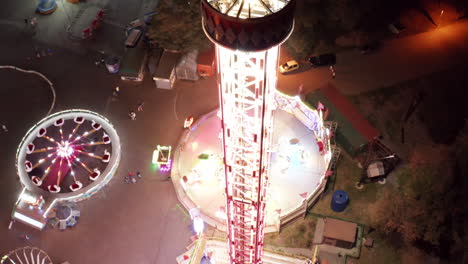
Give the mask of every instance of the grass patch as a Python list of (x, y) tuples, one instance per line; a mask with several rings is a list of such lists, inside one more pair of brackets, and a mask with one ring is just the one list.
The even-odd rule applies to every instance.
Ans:
[(316, 224), (316, 218), (308, 215), (305, 219), (299, 220), (287, 226), (279, 233), (271, 233), (266, 235), (265, 240), (265, 244), (266, 244), (278, 247), (303, 248), (311, 248)]
[[(384, 142), (403, 159), (403, 164), (389, 176), (387, 184), (383, 185), (375, 183), (366, 184), (362, 190), (355, 189), (355, 184), (361, 177), (362, 169), (358, 167), (356, 162), (347, 155), (342, 155), (337, 166), (336, 174), (330, 181), (327, 187), (327, 194), (320, 199), (310, 211), (314, 214), (334, 217), (376, 227), (376, 220), (391, 221), (391, 217), (375, 209), (389, 197), (381, 194), (389, 192), (391, 197), (400, 197), (405, 194), (417, 198), (419, 194), (424, 194), (435, 186), (430, 185), (434, 177), (439, 177), (444, 173), (429, 165), (434, 165), (438, 155), (445, 155), (438, 152), (429, 152), (423, 147), (439, 142), (450, 143), (451, 137), (459, 131), (459, 127), (464, 123), (459, 121), (468, 117), (468, 108), (464, 107), (467, 101), (464, 92), (464, 88), (468, 82), (468, 75), (460, 72), (463, 67), (459, 69), (445, 71), (425, 76), (420, 79), (407, 82), (356, 96), (349, 97), (359, 110), (384, 136)], [(401, 238), (394, 238), (379, 234), (377, 230), (369, 235), (376, 240), (372, 249), (362, 248), (360, 259), (353, 261), (357, 263), (381, 263), (386, 264), (405, 263), (417, 263), (402, 260), (406, 256), (416, 249), (410, 245), (403, 247), (404, 243)], [(315, 227), (315, 216), (308, 215), (305, 219), (300, 220), (288, 226), (279, 234), (268, 234), (265, 242), (274, 246), (310, 248)], [(405, 143), (400, 143), (400, 122), (415, 97), (423, 89), (426, 95), (414, 113), (405, 125)], [(343, 212), (338, 213), (331, 210), (331, 200), (333, 191), (340, 189), (346, 191), (350, 198), (350, 203)], [(422, 166), (417, 172), (411, 165), (416, 152), (422, 157), (431, 157), (430, 163)]]
[(394, 173), (393, 174), (394, 177), (396, 177), (398, 187), (402, 186), (406, 186), (412, 177), (410, 168), (406, 166), (402, 166), (401, 168)]
[(384, 264), (396, 264), (401, 263), (401, 254), (400, 250), (392, 245), (388, 241), (384, 236), (376, 234), (372, 234), (372, 236), (375, 240), (374, 245), (371, 249), (364, 247), (362, 248), (360, 258), (356, 262), (360, 264), (373, 264), (377, 263)]
[[(468, 77), (463, 71), (464, 67), (454, 67), (448, 70), (434, 73), (415, 80), (407, 81), (391, 87), (387, 87), (350, 97), (350, 99), (370, 122), (374, 126), (390, 141), (398, 141), (399, 137), (399, 131), (402, 118), (405, 115), (417, 94), (422, 93), (423, 97), (416, 109), (410, 117), (405, 127), (412, 121), (417, 123), (418, 129), (423, 128), (428, 132), (431, 141), (436, 143), (451, 144), (464, 124), (463, 120), (468, 118), (468, 109), (465, 105), (468, 98), (466, 95), (466, 85), (468, 82)], [(419, 130), (415, 132), (417, 139)]]
[[(373, 203), (379, 199), (379, 193), (384, 191), (387, 188), (393, 189), (394, 187), (390, 184), (382, 185), (375, 183), (366, 184), (363, 189), (360, 190), (355, 188), (355, 183), (360, 180), (362, 169), (355, 164), (357, 163), (348, 156), (344, 154), (340, 159), (336, 175), (336, 182), (333, 190), (331, 190), (320, 200), (314, 206), (310, 211), (312, 213), (340, 218), (368, 225), (370, 225), (372, 216), (368, 209), (369, 205)], [(350, 201), (346, 209), (342, 212), (334, 212), (331, 208), (331, 200), (333, 191), (340, 189), (346, 191), (350, 197)]]

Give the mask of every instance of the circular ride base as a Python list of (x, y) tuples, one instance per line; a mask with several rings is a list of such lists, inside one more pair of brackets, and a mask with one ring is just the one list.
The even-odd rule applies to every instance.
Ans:
[[(274, 110), (274, 130), (270, 185), (268, 190), (266, 216), (267, 232), (278, 231), (279, 217), (287, 214), (303, 205), (304, 199), (314, 193), (327, 169), (328, 164), (325, 158), (320, 154), (314, 133), (305, 126), (291, 114), (282, 110)], [(226, 203), (224, 181), (224, 170), (222, 162), (222, 143), (220, 138), (221, 128), (220, 120), (217, 116), (217, 111), (213, 111), (199, 119), (184, 136), (175, 153), (172, 177), (179, 199), (188, 210), (195, 207), (199, 208), (205, 221), (209, 224), (223, 230), (225, 226), (226, 215), (225, 210)]]
[(96, 113), (86, 110), (75, 109), (58, 112), (48, 116), (41, 120), (27, 132), (17, 149), (16, 167), (20, 179), (24, 187), (29, 191), (37, 195), (41, 195), (45, 198), (52, 198), (58, 201), (79, 201), (89, 197), (98, 191), (109, 182), (117, 169), (120, 161), (121, 149), (119, 136), (110, 122), (104, 117)]
[(54, 12), (57, 8), (57, 5), (56, 0), (41, 0), (38, 5), (37, 7), (37, 11), (42, 14), (50, 14)]

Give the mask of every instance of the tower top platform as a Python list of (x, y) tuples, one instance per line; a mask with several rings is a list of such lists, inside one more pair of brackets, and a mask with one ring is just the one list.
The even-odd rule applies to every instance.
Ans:
[(202, 0), (201, 7), (203, 29), (210, 40), (216, 44), (235, 50), (239, 50), (249, 52), (265, 50), (280, 44), (286, 40), (292, 32), (294, 23), (294, 12), (296, 0)]

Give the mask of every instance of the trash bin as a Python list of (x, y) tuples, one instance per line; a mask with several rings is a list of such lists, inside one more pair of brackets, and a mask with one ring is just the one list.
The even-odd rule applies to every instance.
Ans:
[(110, 56), (105, 59), (105, 61), (106, 67), (109, 73), (115, 73), (119, 72), (120, 66), (120, 58), (116, 56)]
[(349, 202), (349, 197), (345, 191), (341, 190), (338, 190), (333, 193), (333, 194), (331, 202), (331, 209), (336, 212), (340, 212), (344, 211), (347, 206), (347, 205)]

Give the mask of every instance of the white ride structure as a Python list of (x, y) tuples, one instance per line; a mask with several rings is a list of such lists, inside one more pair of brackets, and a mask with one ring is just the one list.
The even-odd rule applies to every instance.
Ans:
[(38, 248), (34, 247), (22, 247), (9, 252), (0, 259), (0, 264), (20, 264), (24, 263), (33, 264), (52, 264), (50, 257), (42, 250)]
[(16, 155), (16, 166), (18, 175), (23, 187), (12, 213), (12, 218), (42, 231), (45, 226), (52, 208), (57, 204), (63, 202), (77, 202), (89, 198), (109, 182), (117, 170), (121, 156), (121, 150), (120, 139), (115, 129), (108, 119), (97, 113), (88, 110), (78, 109), (71, 109), (52, 114), (42, 119), (29, 130), (23, 138), (18, 147)]
[(294, 1), (238, 0), (226, 0), (218, 1), (202, 0), (203, 29), (210, 40), (215, 43), (218, 69), (217, 74), (223, 139), (224, 163), (227, 206), (226, 204), (229, 257), (230, 264), (253, 264), (262, 262), (266, 201), (271, 155), (271, 146), (273, 131), (273, 112), (275, 105), (274, 99), (277, 83), (277, 72), (279, 52), (279, 45), (288, 38), (293, 28)]

